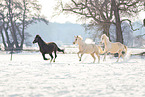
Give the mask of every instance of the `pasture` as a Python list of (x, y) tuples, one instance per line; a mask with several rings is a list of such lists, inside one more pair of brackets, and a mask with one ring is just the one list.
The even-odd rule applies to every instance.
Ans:
[[(97, 62), (97, 58), (95, 63), (93, 63), (93, 59), (90, 55), (84, 54), (80, 63), (79, 59), (77, 54), (58, 54), (58, 56), (55, 63), (43, 60), (42, 56), (40, 52), (30, 53), (20, 53), (12, 55), (14, 60), (10, 61), (10, 54), (3, 52), (0, 55), (0, 97), (141, 97), (145, 96), (145, 61), (144, 57), (137, 56), (129, 57), (124, 62), (122, 58), (120, 58), (119, 62), (116, 62), (117, 58), (113, 57), (110, 55), (106, 56), (106, 60), (107, 61), (103, 62), (103, 54), (100, 59), (101, 59), (99, 65)], [(49, 54), (45, 56), (49, 58)]]

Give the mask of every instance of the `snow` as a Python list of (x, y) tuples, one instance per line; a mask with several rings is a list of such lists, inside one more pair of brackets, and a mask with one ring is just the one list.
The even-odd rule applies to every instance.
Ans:
[[(116, 62), (117, 59), (110, 55), (108, 55), (106, 60), (107, 61), (103, 62), (103, 55), (101, 55), (101, 62), (98, 64), (96, 59), (96, 63), (92, 63), (93, 61), (92, 57), (86, 54), (82, 57), (82, 61), (80, 63), (77, 54), (58, 54), (58, 56), (55, 63), (49, 63), (49, 61), (44, 61), (40, 53), (23, 53), (13, 54), (13, 59), (14, 60), (10, 61), (10, 54), (4, 53), (0, 53), (0, 97), (145, 97), (145, 61), (144, 57), (137, 56), (133, 57), (126, 57), (128, 58), (125, 62), (121, 57), (119, 62)], [(45, 56), (49, 58), (49, 55)]]
[(86, 44), (95, 44), (95, 42), (93, 42), (93, 40), (89, 38), (86, 38), (85, 41)]

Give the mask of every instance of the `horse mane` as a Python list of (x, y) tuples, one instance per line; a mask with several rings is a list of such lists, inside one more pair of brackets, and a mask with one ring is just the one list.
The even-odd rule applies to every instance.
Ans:
[(39, 40), (43, 41), (40, 43), (49, 44), (43, 40), (40, 36), (41, 35), (36, 35), (36, 38), (39, 38)]
[(46, 42), (48, 43), (44, 42), (48, 45), (49, 44), (56, 44), (53, 42)]
[(104, 33), (101, 37), (101, 41), (104, 36), (109, 42), (109, 39), (107, 35), (105, 34)]
[(79, 35), (76, 37), (79, 38), (82, 40), (84, 39)]

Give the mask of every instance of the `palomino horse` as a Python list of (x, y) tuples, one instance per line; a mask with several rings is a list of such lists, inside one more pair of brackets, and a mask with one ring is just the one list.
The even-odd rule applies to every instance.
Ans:
[[(38, 43), (40, 50), (40, 51), (42, 54), (44, 60), (50, 60), (46, 58), (45, 55), (45, 54), (49, 54), (51, 57), (50, 63), (52, 60), (53, 60), (54, 63), (57, 56), (56, 51), (63, 52), (64, 54), (64, 50), (62, 50), (59, 48), (58, 47), (54, 42), (50, 42), (48, 43), (44, 42), (40, 36), (38, 35), (37, 34), (33, 42), (34, 43)], [(55, 56), (54, 61), (53, 58), (52, 51), (53, 52), (55, 53)]]
[(124, 57), (122, 53), (122, 51), (126, 50), (125, 51), (125, 55), (127, 52), (127, 47), (119, 42), (115, 42), (115, 43), (110, 42), (108, 36), (107, 38), (106, 34), (103, 34), (101, 37), (101, 42), (104, 43), (105, 47), (104, 50), (105, 55), (104, 56), (104, 61), (106, 58), (107, 53), (110, 53), (108, 52), (113, 53), (118, 53), (118, 58), (117, 63), (119, 61), (120, 55), (123, 57)]
[[(98, 59), (98, 64), (100, 61), (100, 55), (98, 55), (103, 53), (103, 52), (101, 47), (94, 44), (86, 44), (83, 40), (81, 36), (76, 36), (75, 38), (75, 42), (74, 40), (73, 44), (78, 44), (79, 46), (79, 52), (77, 53), (79, 58), (81, 59), (79, 61), (81, 61), (82, 56), (84, 55), (82, 54), (88, 53), (86, 54), (91, 54), (91, 55), (94, 59), (93, 63), (94, 63), (96, 59), (94, 55), (94, 53), (97, 55)], [(81, 54), (81, 56), (78, 55)]]

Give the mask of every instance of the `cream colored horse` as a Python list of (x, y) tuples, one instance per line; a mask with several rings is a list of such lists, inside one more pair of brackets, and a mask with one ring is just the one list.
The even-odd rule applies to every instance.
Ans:
[(117, 63), (119, 61), (120, 55), (124, 58), (123, 53), (122, 55), (122, 51), (126, 50), (125, 51), (125, 55), (127, 52), (127, 46), (124, 45), (119, 42), (115, 42), (115, 43), (110, 42), (108, 36), (107, 38), (106, 34), (103, 34), (101, 37), (101, 42), (104, 43), (105, 46), (104, 51), (105, 55), (104, 56), (104, 61), (106, 58), (107, 53), (110, 53), (108, 52), (115, 54), (113, 53), (118, 53), (118, 58)]
[[(84, 42), (82, 37), (80, 36), (76, 36), (75, 38), (75, 42), (74, 40), (73, 44), (78, 44), (79, 46), (79, 52), (77, 53), (79, 58), (81, 59), (79, 60), (80, 62), (83, 55), (83, 54), (87, 53), (85, 54), (91, 54), (91, 56), (92, 56), (94, 60), (93, 63), (95, 62), (96, 58), (94, 55), (94, 53), (97, 55), (98, 59), (98, 64), (100, 61), (100, 55), (98, 55), (103, 53), (103, 51), (101, 47), (94, 44), (87, 44)], [(81, 56), (78, 55), (81, 54)]]

